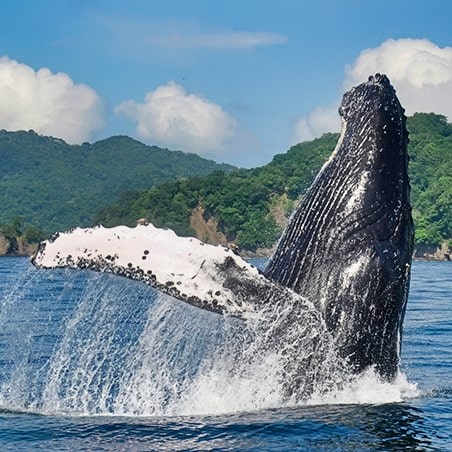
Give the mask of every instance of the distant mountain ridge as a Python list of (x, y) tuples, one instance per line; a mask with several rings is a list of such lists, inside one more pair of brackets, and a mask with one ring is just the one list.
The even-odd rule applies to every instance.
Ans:
[(232, 165), (220, 164), (197, 155), (146, 145), (127, 136), (115, 136), (90, 144), (70, 145), (58, 138), (39, 135), (33, 131), (11, 132), (0, 130), (0, 225), (10, 222), (19, 215), (28, 223), (50, 232), (67, 229), (76, 226), (86, 226), (91, 224), (95, 213), (105, 206), (116, 202), (122, 193), (144, 190), (163, 182), (195, 175), (206, 175), (216, 170), (229, 172), (235, 169)]
[[(330, 133), (311, 141), (294, 145), (287, 153), (275, 155), (271, 163), (259, 168), (237, 171), (230, 174), (214, 173), (208, 176), (167, 183), (123, 199), (121, 203), (100, 211), (97, 220), (108, 226), (120, 224), (135, 224), (136, 218), (145, 217), (159, 227), (170, 227), (181, 235), (194, 235), (203, 240), (217, 242), (217, 237), (225, 236), (227, 242), (236, 244), (243, 249), (252, 251), (273, 246), (294, 206), (310, 185), (319, 170), (334, 148), (339, 135)], [(410, 133), (409, 154), (411, 158), (409, 168), (412, 189), (411, 194), (417, 246), (438, 246), (444, 242), (445, 249), (452, 248), (452, 124), (448, 123), (446, 117), (432, 113), (417, 113), (407, 119), (407, 127)], [(210, 225), (210, 230), (206, 233), (206, 225)], [(216, 231), (211, 229), (216, 224)]]
[[(0, 255), (2, 232), (5, 238), (3, 247), (13, 253), (27, 252), (24, 245), (42, 240), (42, 232), (30, 225), (38, 226), (48, 232), (100, 222), (107, 226), (122, 224), (135, 225), (139, 218), (145, 218), (159, 227), (169, 227), (181, 235), (192, 235), (211, 243), (237, 244), (242, 250), (258, 251), (273, 246), (294, 206), (307, 189), (336, 144), (338, 134), (326, 134), (317, 139), (295, 145), (285, 153), (276, 155), (270, 163), (259, 168), (235, 170), (229, 165), (219, 165), (196, 156), (145, 145), (128, 137), (112, 137), (93, 144), (70, 146), (56, 138), (39, 136), (33, 132), (0, 132)], [(444, 116), (431, 113), (417, 113), (408, 118), (411, 195), (418, 253), (427, 257), (441, 246), (441, 255), (450, 257), (452, 246), (452, 126)]]

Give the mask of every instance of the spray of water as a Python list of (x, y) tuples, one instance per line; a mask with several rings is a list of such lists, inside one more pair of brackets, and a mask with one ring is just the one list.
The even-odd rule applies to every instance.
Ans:
[(316, 309), (307, 301), (302, 305), (286, 300), (283, 306), (267, 306), (246, 321), (206, 312), (164, 296), (141, 284), (107, 275), (65, 271), (42, 273), (30, 270), (3, 295), (0, 323), (2, 330), (2, 373), (0, 377), (0, 405), (10, 409), (77, 415), (131, 415), (142, 416), (222, 413), (255, 410), (306, 403), (311, 404), (338, 403), (373, 403), (393, 401), (417, 395), (417, 389), (402, 376), (393, 384), (381, 382), (371, 369), (359, 377), (352, 377), (334, 351), (334, 340), (329, 335)]

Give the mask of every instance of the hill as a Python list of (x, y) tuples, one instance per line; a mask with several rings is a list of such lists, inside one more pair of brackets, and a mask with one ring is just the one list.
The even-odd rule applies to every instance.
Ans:
[[(294, 146), (285, 154), (276, 155), (270, 163), (260, 168), (239, 171), (228, 174), (217, 172), (205, 177), (194, 177), (165, 184), (140, 193), (124, 195), (120, 203), (99, 212), (95, 220), (109, 226), (120, 224), (135, 225), (137, 218), (144, 217), (158, 226), (171, 228), (181, 235), (193, 235), (210, 242), (232, 242), (245, 249), (254, 251), (259, 248), (273, 246), (296, 202), (308, 188), (324, 162), (333, 150), (338, 138), (338, 134), (325, 134), (321, 138)], [(416, 230), (416, 239), (418, 244), (435, 246), (452, 237), (452, 127), (442, 115), (418, 113), (408, 119), (407, 126), (410, 132), (409, 152), (411, 157), (409, 168), (412, 188), (412, 201)]]
[(193, 175), (206, 175), (216, 170), (228, 172), (236, 168), (204, 159), (196, 155), (146, 145), (126, 136), (116, 136), (91, 144), (69, 145), (61, 139), (39, 135), (32, 131), (7, 132), (3, 129), (0, 133), (0, 206), (0, 224), (10, 224), (18, 217), (48, 233), (73, 227), (90, 225), (96, 212), (104, 206), (117, 202), (120, 194), (137, 190), (143, 190), (163, 182)]
[(410, 162), (409, 167), (412, 189), (411, 194), (413, 209), (413, 213), (416, 229), (416, 240), (418, 244), (437, 245), (442, 241), (452, 239), (452, 124), (448, 123), (445, 116), (433, 114), (418, 113), (408, 119), (408, 128), (410, 132), (410, 141), (409, 146)]
[(295, 200), (307, 190), (318, 171), (334, 147), (337, 140), (337, 134), (325, 134), (322, 138), (294, 146), (285, 154), (276, 155), (270, 163), (262, 167), (248, 170), (241, 170), (228, 174), (217, 172), (203, 178), (193, 177), (155, 187), (145, 192), (124, 196), (120, 203), (110, 208), (102, 209), (95, 221), (110, 226), (121, 224), (136, 225), (136, 219), (144, 217), (159, 227), (168, 227), (174, 230), (180, 235), (196, 235), (203, 240), (207, 238), (195, 233), (194, 220), (204, 219), (204, 223), (215, 224), (227, 242), (233, 242), (243, 248), (253, 250), (258, 248), (271, 246), (279, 234), (287, 217), (294, 205)]

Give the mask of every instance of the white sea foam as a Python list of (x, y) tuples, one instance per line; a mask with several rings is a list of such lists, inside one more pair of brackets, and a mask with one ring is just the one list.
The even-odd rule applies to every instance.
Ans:
[(343, 388), (324, 394), (314, 393), (306, 403), (308, 405), (339, 404), (380, 404), (400, 402), (420, 396), (421, 392), (418, 388), (416, 383), (408, 381), (404, 373), (399, 372), (394, 382), (388, 382), (384, 381), (375, 373), (373, 369), (368, 369), (345, 384)]

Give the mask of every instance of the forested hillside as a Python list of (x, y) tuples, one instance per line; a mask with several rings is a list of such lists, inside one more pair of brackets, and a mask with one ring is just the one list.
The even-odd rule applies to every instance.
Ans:
[(80, 225), (90, 225), (93, 221), (94, 214), (102, 207), (116, 202), (122, 193), (132, 190), (143, 190), (160, 183), (194, 175), (206, 175), (215, 170), (231, 171), (234, 167), (227, 165), (221, 165), (193, 154), (188, 154), (178, 151), (174, 152), (153, 146), (147, 146), (126, 136), (116, 136), (92, 144), (86, 143), (80, 146), (69, 145), (60, 139), (38, 135), (32, 131), (9, 132), (2, 130), (0, 135), (0, 224), (11, 226), (19, 218), (25, 229), (29, 224), (39, 228), (48, 233)]
[(234, 242), (240, 247), (251, 250), (272, 245), (280, 232), (287, 216), (293, 208), (295, 200), (307, 190), (316, 174), (334, 147), (337, 140), (337, 134), (325, 134), (322, 138), (294, 146), (285, 154), (276, 155), (270, 163), (260, 168), (236, 171), (230, 174), (216, 172), (206, 177), (194, 177), (155, 187), (145, 192), (126, 194), (118, 205), (101, 211), (95, 220), (109, 226), (120, 224), (134, 225), (137, 218), (144, 217), (160, 227), (169, 227), (181, 235), (195, 235), (190, 219), (194, 210), (200, 207), (206, 221), (213, 217), (217, 226), (229, 242)]
[(446, 117), (434, 114), (418, 114), (409, 118), (408, 125), (410, 136), (409, 152), (411, 157), (409, 167), (412, 189), (411, 193), (413, 208), (413, 215), (416, 227), (416, 242), (424, 244), (438, 244), (443, 240), (452, 240), (452, 124), (448, 123)]
[[(193, 221), (194, 215), (201, 212), (206, 223), (210, 221), (225, 236), (227, 241), (234, 242), (242, 248), (252, 250), (273, 245), (294, 205), (307, 189), (324, 162), (334, 148), (338, 134), (326, 134), (320, 138), (294, 146), (285, 154), (276, 155), (269, 164), (260, 168), (239, 171), (229, 174), (218, 172), (206, 177), (194, 177), (158, 186), (144, 192), (130, 192), (124, 195), (119, 203), (112, 207), (101, 211), (95, 220), (109, 226), (120, 224), (135, 225), (137, 219), (144, 217), (158, 226), (171, 228), (181, 235), (197, 235), (202, 239), (209, 239), (200, 235)], [(452, 127), (443, 116), (432, 114), (416, 114), (409, 118), (407, 126), (410, 132), (409, 152), (411, 159), (409, 168), (412, 187), (413, 214), (415, 221), (417, 243), (435, 245), (452, 237)]]

